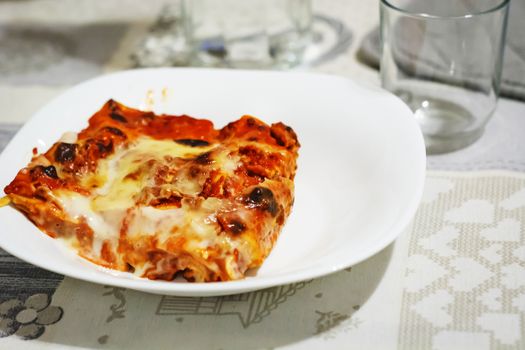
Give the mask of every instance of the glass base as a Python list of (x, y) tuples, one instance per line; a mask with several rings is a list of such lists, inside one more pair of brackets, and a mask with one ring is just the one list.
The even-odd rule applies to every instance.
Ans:
[(483, 126), (476, 128), (472, 128), (480, 122), (465, 108), (449, 101), (421, 96), (412, 96), (408, 104), (414, 112), (415, 117), (421, 127), (425, 140), (426, 149), (428, 154), (438, 154), (450, 152), (463, 148), (473, 143), (480, 138), (483, 133)]
[(428, 155), (434, 155), (446, 153), (455, 151), (466, 147), (472, 144), (480, 138), (483, 133), (484, 129), (482, 128), (469, 132), (464, 132), (459, 134), (447, 136), (443, 136), (429, 135), (424, 134), (426, 149)]

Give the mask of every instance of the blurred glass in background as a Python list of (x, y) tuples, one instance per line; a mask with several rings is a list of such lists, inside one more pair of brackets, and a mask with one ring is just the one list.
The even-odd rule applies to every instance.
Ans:
[(134, 56), (137, 66), (166, 66), (181, 65), (242, 68), (291, 68), (301, 63), (306, 49), (311, 40), (312, 14), (311, 0), (172, 0), (165, 7), (157, 23)]

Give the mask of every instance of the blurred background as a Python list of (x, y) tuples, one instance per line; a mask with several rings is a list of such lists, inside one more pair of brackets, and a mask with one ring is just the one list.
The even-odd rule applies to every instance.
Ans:
[[(197, 0), (1, 0), (0, 5), (0, 104), (2, 108), (1, 123), (22, 123), (47, 101), (71, 85), (104, 73), (143, 66), (185, 65), (254, 68), (254, 62), (236, 62), (232, 59), (248, 55), (278, 57), (280, 62), (268, 61), (259, 66), (265, 69), (292, 69), (335, 74), (348, 77), (361, 82), (378, 85), (379, 37), (377, 29), (379, 22), (378, 0), (267, 0), (248, 0), (273, 5), (258, 10), (234, 12), (230, 10), (235, 1)], [(233, 19), (233, 29), (240, 28), (247, 22), (254, 23), (270, 13), (277, 13), (283, 9), (293, 16), (286, 25), (305, 30), (307, 35), (291, 38), (299, 45), (300, 57), (291, 55), (275, 40), (266, 44), (269, 49), (261, 53), (246, 45), (228, 46), (228, 28), (221, 21), (228, 23)], [(503, 95), (525, 100), (525, 41), (520, 33), (524, 33), (525, 0), (512, 0), (509, 33), (502, 87)], [(202, 23), (216, 25), (221, 36), (208, 35)], [(264, 44), (265, 37), (247, 37)], [(237, 40), (247, 36), (239, 30)], [(188, 35), (188, 15), (192, 26)], [(195, 60), (195, 50), (200, 50), (200, 56)], [(188, 50), (194, 50), (192, 58), (188, 56)], [(305, 8), (305, 4), (311, 6), (309, 12)], [(290, 31), (288, 27), (277, 31)]]
[[(46, 102), (69, 86), (103, 73), (142, 66), (183, 65), (197, 65), (188, 61), (181, 38), (181, 28), (182, 24), (180, 8), (186, 0), (31, 0), (0, 1), (0, 104), (3, 110), (0, 122), (20, 122), (25, 120)], [(363, 37), (378, 24), (378, 8), (367, 1), (344, 0), (318, 1), (312, 0), (311, 5), (311, 24), (308, 28), (308, 44), (300, 61), (279, 67), (269, 64), (261, 68), (300, 69), (350, 76), (358, 80), (378, 81), (377, 71), (357, 62), (354, 58), (358, 48), (358, 38)], [(224, 12), (223, 2), (207, 0), (204, 5), (217, 7), (217, 11), (208, 9), (207, 22), (215, 20), (214, 14)], [(225, 54), (220, 42), (211, 40), (207, 45), (213, 59)], [(225, 18), (256, 19), (261, 16), (259, 10)], [(220, 64), (200, 61), (200, 65), (220, 66)], [(200, 9), (190, 9), (197, 15), (203, 14)]]

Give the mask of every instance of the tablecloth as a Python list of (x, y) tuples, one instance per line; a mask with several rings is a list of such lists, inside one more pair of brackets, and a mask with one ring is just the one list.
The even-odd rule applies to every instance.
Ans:
[[(281, 349), (521, 349), (525, 348), (525, 142), (525, 103), (502, 100), (482, 139), (469, 148), (451, 154), (429, 157), (427, 179), (423, 201), (412, 223), (394, 243), (380, 253), (355, 266), (322, 278), (228, 297), (192, 298), (154, 295), (84, 282), (44, 271), (0, 251), (0, 349), (84, 348)], [(30, 115), (47, 101), (72, 84), (95, 75), (129, 67), (129, 55), (154, 21), (163, 2), (154, 0), (146, 2), (129, 0), (98, 2), (80, 0), (0, 1), (0, 93), (0, 148)], [(300, 69), (348, 76), (366, 84), (378, 84), (377, 72), (356, 62), (355, 55), (361, 39), (378, 22), (377, 1), (314, 1), (317, 18), (327, 18), (335, 36), (351, 33), (352, 42), (341, 40), (347, 46), (319, 64)], [(43, 57), (21, 57), (38, 49)], [(103, 52), (89, 52), (92, 44), (97, 43)], [(19, 50), (6, 53), (5, 46)], [(6, 64), (5, 57), (17, 58)], [(53, 13), (53, 23), (49, 23), (49, 13)]]

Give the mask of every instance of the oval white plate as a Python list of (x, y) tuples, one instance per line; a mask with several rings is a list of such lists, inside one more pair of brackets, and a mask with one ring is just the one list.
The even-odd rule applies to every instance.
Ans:
[(27, 262), (64, 275), (92, 282), (129, 288), (154, 293), (187, 296), (207, 296), (239, 293), (313, 278), (331, 273), (353, 265), (375, 254), (392, 242), (408, 224), (418, 205), (423, 188), (425, 171), (425, 150), (422, 136), (410, 110), (396, 97), (379, 89), (362, 87), (346, 79), (315, 74), (165, 68), (127, 71), (96, 78), (72, 88), (41, 109), (18, 133), (0, 156), (0, 184), (2, 188), (12, 180), (19, 169), (28, 163), (33, 146), (44, 152), (66, 131), (79, 131), (87, 125), (88, 118), (110, 98), (136, 108), (152, 107), (156, 112), (188, 115), (210, 119), (219, 127), (246, 114), (254, 115), (269, 123), (281, 121), (294, 128), (302, 145), (298, 162), (295, 205), (274, 249), (261, 268), (240, 281), (211, 283), (194, 283), (153, 281), (99, 267), (80, 258), (57, 241), (42, 233), (20, 213), (10, 207), (0, 208), (0, 218), (3, 228), (0, 234), (0, 245), (8, 252)]

